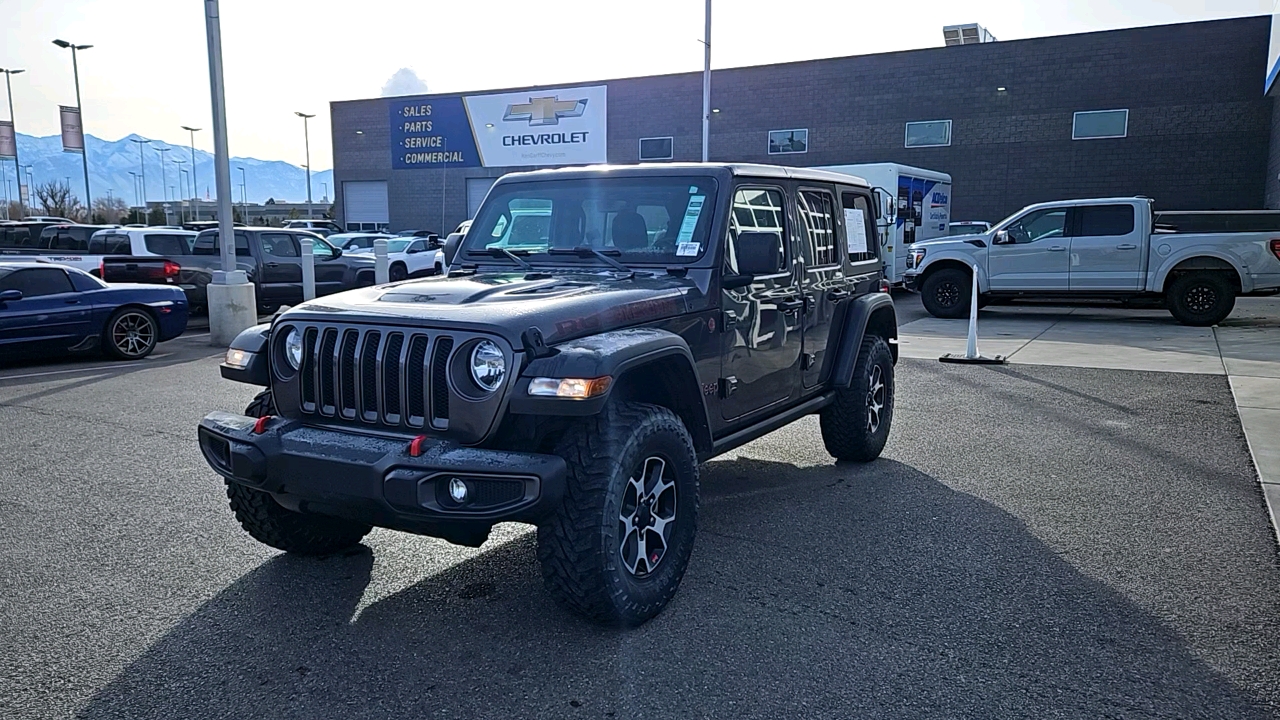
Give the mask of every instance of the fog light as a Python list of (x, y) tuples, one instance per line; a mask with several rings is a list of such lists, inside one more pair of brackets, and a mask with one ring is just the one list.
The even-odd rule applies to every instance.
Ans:
[(449, 482), (449, 492), (451, 499), (460, 504), (466, 502), (468, 495), (468, 491), (466, 483), (462, 480), (458, 478), (452, 478)]

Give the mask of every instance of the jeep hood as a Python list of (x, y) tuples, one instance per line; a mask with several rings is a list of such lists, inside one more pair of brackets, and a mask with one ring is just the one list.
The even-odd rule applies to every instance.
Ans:
[(485, 273), (456, 277), (439, 276), (344, 292), (300, 304), (283, 315), (281, 319), (382, 324), (429, 328), (462, 328), (501, 335), (516, 348), (521, 347), (521, 334), (530, 327), (538, 327), (548, 345), (577, 337), (661, 320), (689, 312), (702, 294), (691, 279), (664, 274), (637, 274), (632, 280), (614, 273), (558, 272), (532, 274), (529, 280), (524, 272)]

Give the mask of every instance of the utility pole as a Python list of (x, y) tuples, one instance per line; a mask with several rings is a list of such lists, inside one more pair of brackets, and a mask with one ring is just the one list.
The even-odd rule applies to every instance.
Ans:
[[(89, 49), (93, 47), (92, 45), (76, 45), (56, 38), (52, 43), (64, 49), (69, 48), (72, 53), (77, 105), (77, 110), (80, 116), (82, 136), (84, 133), (84, 129), (82, 105), (78, 73), (77, 51)], [(86, 207), (91, 207), (89, 175), (87, 162), (88, 144), (86, 136), (82, 154), (85, 191), (85, 201)]]
[(208, 49), (214, 141), (214, 164), (218, 213), (218, 233), (222, 269), (214, 274), (206, 290), (210, 323), (210, 341), (213, 346), (228, 347), (239, 333), (257, 323), (257, 304), (254, 285), (248, 281), (245, 271), (238, 269), (235, 248), (236, 243), (233, 221), (231, 184), (219, 7), (219, 0), (204, 0)]
[(303, 119), (304, 123), (304, 140), (306, 151), (307, 196), (308, 214), (309, 219), (314, 217), (312, 202), (311, 167), (309, 157), (309, 141), (308, 120), (316, 116), (313, 114), (308, 114), (300, 112), (295, 112), (295, 114)]
[(703, 80), (702, 133), (702, 161), (707, 163), (709, 156), (709, 126), (711, 110), (710, 105), (711, 70), (711, 56), (712, 0), (706, 0), (705, 9), (704, 65)]
[[(14, 134), (14, 163), (16, 175), (19, 186), (21, 185), (21, 174), (17, 146), (17, 142), (16, 119), (14, 113), (13, 99), (10, 79), (12, 75), (24, 73), (26, 71), (22, 69), (0, 69), (0, 72), (4, 72), (6, 77), (6, 88), (8, 100), (10, 119), (12, 125)], [(25, 216), (26, 210), (21, 200), (21, 195), (19, 191), (19, 200), (20, 212)], [(6, 185), (6, 194), (8, 193)]]

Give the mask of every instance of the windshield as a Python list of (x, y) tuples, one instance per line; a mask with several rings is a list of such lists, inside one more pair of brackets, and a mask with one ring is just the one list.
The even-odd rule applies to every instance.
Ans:
[(953, 236), (972, 234), (978, 234), (984, 232), (987, 228), (986, 223), (978, 223), (952, 223), (949, 227), (948, 235)]
[[(462, 254), (476, 260), (504, 250), (527, 257), (530, 262), (565, 262), (565, 258), (551, 256), (585, 246), (632, 264), (665, 264), (693, 262), (706, 251), (715, 198), (715, 181), (708, 177), (604, 177), (587, 179), (498, 185), (490, 192), (465, 239)], [(586, 254), (571, 262), (603, 264)]]
[(389, 253), (396, 253), (403, 252), (413, 240), (387, 240), (387, 248)]

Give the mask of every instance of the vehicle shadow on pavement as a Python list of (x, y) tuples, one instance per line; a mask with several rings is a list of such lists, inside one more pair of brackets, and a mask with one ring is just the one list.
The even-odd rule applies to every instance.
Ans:
[(1005, 511), (900, 462), (808, 467), (739, 457), (705, 464), (699, 541), (684, 585), (669, 608), (651, 623), (632, 631), (595, 627), (559, 609), (543, 590), (534, 557), (534, 535), (520, 536), (359, 610), (376, 560), (370, 550), (318, 560), (276, 556), (232, 584), (151, 646), (87, 704), (82, 718), (159, 717), (381, 718), (390, 717), (1002, 717), (1270, 717), (1255, 698), (1200, 661), (1184, 639), (1110, 587), (1082, 574)]

